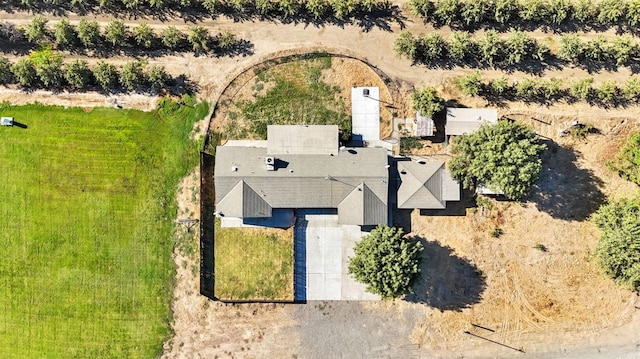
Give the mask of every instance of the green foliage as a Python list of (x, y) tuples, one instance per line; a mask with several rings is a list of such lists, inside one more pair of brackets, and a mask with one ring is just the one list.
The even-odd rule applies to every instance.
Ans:
[(484, 0), (467, 0), (462, 4), (462, 8), (459, 15), (461, 19), (462, 23), (468, 26), (473, 26), (478, 25), (483, 23), (488, 16), (489, 8), (489, 4)]
[(414, 137), (402, 137), (400, 140), (400, 150), (403, 152), (409, 152), (414, 149), (419, 149), (423, 148), (423, 145), (418, 138)]
[(611, 161), (607, 162), (607, 167), (611, 170), (615, 172), (620, 176), (625, 179), (640, 185), (640, 133), (637, 133), (629, 138), (616, 157)]
[[(354, 12), (356, 8), (356, 4), (354, 0), (330, 0), (334, 15), (338, 19), (343, 20), (349, 18)], [(297, 7), (296, 9), (292, 9), (288, 10), (286, 14), (290, 17), (295, 15), (297, 11)], [(286, 1), (292, 4), (297, 4), (297, 1), (293, 0), (280, 0), (282, 1)]]
[(610, 103), (614, 100), (617, 90), (614, 81), (607, 80), (600, 85), (597, 90), (597, 95), (599, 100), (605, 103)]
[(459, 78), (456, 83), (457, 86), (464, 94), (472, 96), (476, 96), (480, 94), (483, 86), (480, 71), (476, 70), (471, 73), (465, 76)]
[(220, 49), (224, 50), (228, 50), (232, 48), (236, 45), (238, 41), (235, 35), (229, 31), (225, 30), (217, 36), (217, 44)]
[(209, 38), (209, 34), (208, 30), (204, 27), (199, 25), (193, 25), (189, 27), (189, 31), (187, 37), (187, 39), (191, 45), (193, 50), (195, 53), (206, 52), (208, 49)]
[(156, 36), (153, 30), (147, 23), (143, 22), (138, 25), (134, 30), (134, 37), (137, 45), (143, 48), (147, 49), (151, 48), (156, 40)]
[(636, 77), (630, 77), (625, 84), (623, 91), (625, 98), (630, 101), (636, 101), (640, 100), (640, 79)]
[(14, 63), (11, 67), (12, 72), (14, 77), (22, 87), (27, 88), (32, 86), (37, 77), (35, 69), (32, 61), (28, 58), (21, 58)]
[(625, 2), (618, 0), (601, 0), (598, 4), (598, 14), (597, 19), (599, 23), (605, 25), (616, 24), (622, 19), (625, 12)]
[(589, 59), (594, 61), (603, 62), (608, 60), (610, 56), (610, 46), (606, 39), (603, 35), (598, 35), (587, 43), (584, 51), (584, 55)]
[(498, 34), (496, 30), (487, 30), (483, 34), (478, 41), (478, 46), (480, 54), (479, 53), (481, 62), (492, 66), (496, 63), (501, 61), (501, 57), (503, 53), (503, 43)]
[(540, 22), (545, 19), (549, 15), (545, 12), (547, 11), (547, 7), (546, 3), (542, 0), (524, 0), (520, 3), (519, 12), (518, 12), (520, 19), (525, 21)]
[(537, 243), (533, 248), (538, 250), (542, 252), (547, 252), (547, 248), (543, 244)]
[(119, 73), (117, 69), (113, 64), (107, 63), (103, 61), (99, 61), (93, 69), (93, 74), (95, 78), (96, 82), (102, 89), (106, 91), (110, 89), (116, 85), (119, 77)]
[(95, 21), (88, 21), (82, 18), (78, 24), (78, 37), (80, 41), (85, 48), (91, 48), (96, 46), (100, 41), (100, 29), (99, 24)]
[(121, 70), (119, 79), (120, 83), (126, 90), (130, 91), (134, 91), (139, 89), (145, 84), (146, 78), (144, 71), (144, 63), (141, 61), (130, 61), (125, 64)]
[(59, 46), (63, 47), (67, 47), (74, 46), (78, 39), (75, 29), (66, 19), (63, 19), (54, 25), (54, 33), (55, 43)]
[(570, 87), (569, 91), (571, 95), (581, 100), (586, 101), (588, 100), (591, 93), (592, 89), (593, 78), (583, 78), (585, 79), (580, 79), (573, 82)]
[(495, 0), (495, 12), (494, 17), (497, 22), (503, 25), (509, 23), (515, 16), (517, 10), (518, 4), (516, 0)]
[(626, 21), (628, 25), (632, 27), (636, 27), (640, 22), (640, 0), (630, 0), (627, 2), (626, 17)]
[(434, 3), (429, 0), (411, 0), (408, 2), (408, 6), (412, 14), (426, 18), (430, 18), (435, 10)]
[(432, 32), (425, 35), (421, 37), (418, 41), (418, 53), (424, 60), (428, 62), (437, 60), (443, 58), (446, 44), (444, 40), (440, 34), (436, 32)]
[(575, 34), (565, 34), (561, 36), (560, 43), (560, 47), (558, 51), (558, 57), (567, 61), (578, 63), (582, 55), (584, 45), (582, 41), (578, 35), (574, 33)]
[(578, 21), (584, 24), (588, 24), (594, 20), (595, 15), (597, 11), (596, 8), (592, 2), (592, 0), (575, 0), (572, 5), (573, 11), (573, 18)]
[(160, 90), (165, 88), (169, 79), (169, 75), (166, 72), (163, 66), (157, 65), (155, 64), (150, 66), (147, 70), (146, 77), (152, 89), (156, 91)]
[(11, 62), (5, 57), (0, 57), (0, 84), (7, 84), (12, 83), (13, 79), (13, 74), (11, 70)]
[(26, 25), (24, 31), (27, 38), (30, 42), (34, 43), (38, 43), (47, 37), (48, 33), (47, 26), (48, 20), (41, 16), (36, 16), (30, 23)]
[(455, 31), (452, 35), (448, 42), (447, 47), (447, 51), (449, 55), (449, 58), (455, 62), (461, 62), (467, 58), (472, 56), (473, 52), (473, 42), (471, 36), (468, 32), (461, 32)]
[(129, 36), (129, 32), (128, 28), (122, 21), (118, 20), (113, 20), (106, 25), (105, 32), (105, 38), (112, 46), (117, 47), (121, 47), (126, 45), (128, 41)]
[(564, 0), (550, 0), (548, 4), (547, 15), (547, 22), (548, 22), (554, 25), (559, 25), (563, 23), (568, 18), (571, 11), (571, 5), (568, 1)]
[(459, 0), (441, 0), (437, 2), (435, 10), (433, 14), (438, 23), (446, 25), (450, 25), (457, 21), (458, 19), (459, 8), (462, 6)]
[(595, 251), (597, 262), (606, 275), (633, 290), (640, 290), (640, 207), (639, 198), (632, 199), (621, 199), (601, 206), (594, 217), (594, 221), (601, 231), (601, 235)]
[(421, 243), (411, 239), (403, 237), (402, 229), (382, 225), (377, 227), (359, 241), (354, 248), (355, 256), (349, 259), (349, 273), (357, 280), (367, 285), (367, 291), (379, 295), (383, 298), (398, 298), (412, 292), (413, 286), (419, 277), (422, 258), (421, 254), (423, 247)]
[(535, 41), (528, 35), (524, 32), (520, 31), (514, 31), (505, 41), (506, 62), (511, 65), (519, 64), (527, 57), (534, 53), (535, 45)]
[(554, 78), (549, 79), (551, 80), (545, 81), (540, 81), (538, 84), (538, 92), (547, 102), (556, 98), (561, 94), (562, 90), (562, 81)]
[(503, 75), (503, 76), (490, 82), (488, 86), (491, 90), (493, 94), (497, 95), (501, 95), (503, 94), (509, 89), (509, 85), (507, 77)]
[(64, 72), (64, 76), (66, 81), (72, 88), (79, 89), (85, 88), (89, 84), (91, 80), (91, 71), (89, 68), (87, 61), (83, 60), (76, 59), (65, 67)]
[(163, 31), (161, 36), (162, 38), (162, 44), (169, 49), (174, 50), (179, 49), (184, 39), (183, 33), (178, 30), (175, 26), (167, 26)]
[(515, 86), (516, 94), (521, 98), (526, 100), (531, 99), (537, 96), (538, 92), (538, 80), (531, 78), (525, 78), (518, 82)]
[(49, 46), (33, 52), (29, 56), (29, 57), (35, 68), (37, 76), (45, 87), (61, 87), (64, 81), (64, 75), (61, 70), (63, 61), (63, 54), (55, 53)]
[(432, 87), (426, 87), (418, 91), (413, 93), (412, 97), (414, 109), (421, 112), (421, 114), (427, 117), (433, 117), (434, 114), (443, 110), (444, 108), (444, 100), (438, 96), (437, 90)]
[(412, 33), (406, 31), (402, 31), (399, 35), (394, 42), (394, 50), (397, 54), (401, 56), (405, 56), (410, 59), (414, 61), (417, 59), (417, 42)]
[[(324, 17), (329, 12), (330, 7), (329, 3), (325, 0), (307, 0), (305, 3), (305, 7), (308, 12), (313, 15), (314, 19), (319, 19)], [(262, 1), (268, 4), (272, 4), (271, 0), (264, 0)], [(424, 1), (430, 4), (430, 1)]]
[(491, 237), (495, 238), (499, 238), (505, 232), (500, 228), (497, 227), (493, 229), (491, 233)]
[[(174, 111), (142, 111), (107, 108), (85, 109), (35, 105), (4, 107), (4, 111), (28, 126), (28, 131), (4, 131), (0, 143), (0, 188), (9, 189), (2, 194), (0, 213), (11, 213), (12, 220), (0, 219), (0, 244), (3, 258), (0, 262), (2, 325), (12, 329), (0, 335), (0, 346), (4, 358), (154, 358), (162, 355), (162, 345), (170, 337), (171, 305), (175, 272), (173, 258), (173, 233), (177, 211), (175, 193), (180, 179), (197, 165), (198, 149), (190, 137), (194, 123), (207, 115), (208, 107), (200, 104), (191, 109), (184, 106)], [(39, 263), (40, 270), (34, 270), (34, 263)]]
[(630, 35), (625, 35), (615, 39), (612, 45), (611, 50), (612, 55), (618, 65), (624, 65), (630, 62), (637, 54), (637, 44)]
[(520, 199), (528, 193), (531, 186), (537, 181), (541, 168), (541, 154), (545, 146), (539, 143), (532, 129), (518, 122), (499, 121), (494, 125), (484, 124), (476, 131), (471, 134), (457, 136), (451, 145), (450, 150), (453, 157), (449, 164), (449, 169), (453, 177), (457, 179), (467, 189), (475, 187), (477, 183), (481, 182), (490, 189), (503, 192), (508, 199)]

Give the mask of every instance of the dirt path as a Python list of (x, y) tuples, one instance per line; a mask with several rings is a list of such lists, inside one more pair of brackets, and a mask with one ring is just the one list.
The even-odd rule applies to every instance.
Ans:
[[(508, 208), (503, 211), (505, 238), (489, 239), (484, 228), (477, 228), (479, 217), (416, 217), (414, 232), (441, 243), (444, 252), (454, 258), (469, 259), (487, 275), (487, 287), (480, 302), (458, 310), (439, 310), (423, 304), (406, 302), (378, 303), (312, 303), (296, 306), (268, 305), (227, 305), (209, 301), (199, 295), (196, 257), (178, 248), (174, 255), (177, 283), (173, 303), (175, 337), (165, 345), (165, 358), (262, 357), (409, 357), (496, 357), (523, 356), (520, 352), (465, 335), (471, 323), (480, 323), (497, 331), (482, 333), (488, 338), (525, 350), (529, 356), (545, 358), (640, 357), (640, 314), (638, 297), (614, 286), (600, 275), (586, 258), (595, 241), (595, 235), (588, 223), (554, 214), (552, 204), (564, 199), (560, 197), (531, 202), (522, 208)], [(253, 55), (244, 57), (197, 57), (185, 54), (149, 58), (149, 62), (163, 64), (171, 74), (184, 74), (201, 85), (200, 97), (214, 101), (227, 83), (244, 69), (276, 54), (302, 50), (324, 49), (356, 56), (374, 64), (393, 79), (417, 86), (436, 85), (455, 98), (459, 96), (450, 84), (451, 78), (472, 71), (468, 69), (427, 69), (397, 58), (392, 49), (394, 40), (401, 28), (397, 23), (390, 24), (390, 31), (378, 28), (365, 31), (359, 26), (320, 26), (252, 21), (238, 23), (225, 18), (201, 22), (212, 31), (230, 30), (253, 44)], [(633, 123), (640, 113), (638, 107), (610, 110), (581, 105), (534, 106), (514, 102), (500, 111), (530, 122), (540, 134), (557, 139), (557, 129), (572, 118), (597, 123), (610, 132), (624, 118)], [(586, 144), (574, 143), (558, 149), (561, 155), (549, 158), (548, 173), (552, 173), (555, 165), (570, 166), (571, 174), (584, 176), (588, 173), (604, 182), (599, 186), (603, 195), (627, 193), (629, 189), (602, 167), (602, 158), (611, 146), (606, 145), (613, 138), (604, 136)], [(108, 105), (109, 98), (99, 94), (55, 94), (45, 91), (24, 92), (1, 88), (0, 99), (17, 103), (39, 102), (84, 107)], [(179, 197), (181, 215), (198, 216), (197, 170), (183, 181)], [(152, 109), (156, 99), (138, 95), (118, 97), (124, 107)], [(567, 68), (559, 71), (547, 71), (544, 75), (565, 81), (591, 75), (580, 69)], [(631, 73), (626, 69), (593, 75), (597, 82), (607, 79), (624, 82)], [(408, 16), (403, 25), (415, 34), (432, 30), (417, 19)], [(33, 15), (23, 13), (0, 13), (0, 18), (25, 24)], [(536, 241), (543, 241), (551, 248), (548, 256), (531, 249)], [(567, 208), (582, 208), (582, 198), (579, 194), (563, 204)], [(194, 244), (198, 234), (178, 232), (183, 242)], [(184, 30), (188, 26), (182, 19), (172, 19), (162, 25), (173, 24)], [(576, 180), (566, 177), (547, 183), (548, 188)], [(464, 104), (484, 106), (483, 100), (461, 97)], [(531, 117), (553, 121), (553, 126), (543, 126)], [(482, 71), (487, 78), (502, 75), (500, 71)], [(128, 61), (131, 57), (119, 56), (111, 60), (117, 63)], [(105, 24), (111, 18), (90, 16)], [(542, 39), (549, 35), (535, 31), (534, 36)], [(526, 74), (515, 72), (508, 75), (516, 79)], [(555, 245), (549, 244), (550, 238), (560, 239)], [(148, 20), (154, 26), (161, 26), (158, 21)], [(571, 281), (574, 273), (584, 274)], [(533, 227), (539, 233), (529, 236)], [(579, 157), (571, 158), (574, 148)]]

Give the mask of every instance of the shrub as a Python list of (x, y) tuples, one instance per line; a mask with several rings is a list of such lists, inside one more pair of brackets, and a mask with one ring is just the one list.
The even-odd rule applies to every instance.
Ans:
[(640, 100), (640, 79), (636, 77), (630, 77), (625, 84), (623, 91), (625, 98), (630, 101), (636, 101)]
[(444, 56), (444, 51), (446, 44), (442, 36), (438, 33), (429, 33), (420, 38), (418, 48), (420, 50), (419, 54), (427, 61), (432, 61), (440, 59)]
[(87, 62), (83, 60), (76, 59), (65, 67), (64, 74), (65, 79), (72, 88), (79, 89), (85, 88), (89, 84), (91, 80), (91, 70), (90, 70)]
[(54, 32), (55, 42), (58, 46), (65, 47), (75, 46), (78, 39), (77, 34), (74, 28), (66, 19), (63, 19), (54, 25)]
[(103, 61), (99, 61), (93, 69), (93, 74), (95, 78), (96, 82), (102, 89), (106, 91), (116, 86), (119, 75), (117, 68), (112, 64), (107, 63)]
[(586, 101), (588, 100), (591, 93), (592, 89), (593, 78), (587, 78), (581, 79), (576, 81), (572, 83), (569, 91), (571, 95), (578, 99)]
[(615, 0), (601, 0), (598, 4), (598, 12), (597, 19), (600, 24), (605, 25), (613, 25), (618, 23), (622, 18), (625, 12), (625, 1)]
[(495, 30), (488, 30), (482, 35), (478, 41), (478, 46), (480, 54), (480, 61), (485, 64), (493, 66), (495, 62), (496, 63), (500, 62), (504, 52), (503, 47), (503, 43), (498, 34)]
[(145, 74), (143, 69), (144, 65), (142, 61), (130, 61), (124, 65), (120, 72), (120, 76), (119, 79), (120, 83), (126, 90), (131, 91), (137, 90), (144, 86), (146, 79)]
[(63, 55), (52, 51), (51, 47), (45, 47), (40, 50), (32, 52), (29, 57), (34, 66), (37, 75), (39, 79), (45, 87), (61, 87), (64, 81), (64, 74), (61, 70), (63, 61)]
[(205, 52), (208, 50), (209, 34), (207, 29), (202, 26), (197, 25), (193, 25), (189, 27), (187, 39), (191, 45), (194, 52), (196, 53)]
[(637, 133), (629, 138), (616, 157), (611, 161), (607, 162), (607, 167), (621, 177), (638, 185), (640, 185), (640, 133)]
[(594, 61), (603, 62), (609, 60), (611, 51), (609, 44), (602, 34), (597, 36), (597, 37), (587, 43), (585, 48), (584, 53), (587, 58)]
[(503, 75), (499, 78), (494, 80), (489, 83), (489, 87), (494, 95), (501, 95), (505, 93), (509, 87), (508, 81), (507, 77)]
[(441, 24), (450, 25), (457, 21), (458, 19), (459, 8), (461, 7), (461, 3), (457, 0), (441, 0), (437, 2), (435, 10), (433, 15), (437, 22)]
[(161, 35), (162, 39), (162, 44), (169, 49), (175, 50), (181, 47), (183, 40), (184, 42), (184, 37), (183, 33), (178, 30), (175, 26), (167, 26), (163, 31)]
[(516, 0), (495, 0), (495, 10), (494, 17), (495, 21), (503, 25), (511, 21), (516, 13), (518, 5)]
[(444, 108), (444, 101), (439, 97), (435, 88), (431, 87), (426, 87), (421, 90), (413, 93), (412, 97), (414, 109), (421, 112), (421, 114), (427, 117), (433, 117), (434, 114), (443, 110)]
[(578, 35), (574, 33), (575, 34), (565, 34), (561, 36), (560, 43), (560, 47), (558, 51), (558, 57), (565, 60), (570, 62), (577, 63), (580, 59), (582, 55), (584, 45), (582, 41)]
[(466, 0), (463, 4), (459, 15), (463, 23), (467, 26), (473, 26), (478, 25), (483, 23), (487, 17), (489, 9), (489, 4), (484, 0)]
[[(411, 0), (408, 2), (408, 6), (412, 14), (426, 18), (430, 18), (434, 11), (435, 7), (433, 3), (429, 0)], [(319, 1), (325, 1), (321, 0)]]
[(476, 70), (471, 73), (458, 79), (456, 85), (464, 94), (472, 96), (476, 96), (480, 94), (482, 90), (482, 83), (480, 71)]
[(348, 270), (356, 280), (367, 285), (367, 291), (379, 295), (384, 298), (397, 298), (412, 292), (413, 286), (419, 277), (423, 247), (420, 242), (404, 237), (402, 229), (385, 226), (377, 226), (370, 234), (363, 237), (356, 245), (354, 249), (354, 256), (349, 259)]
[(467, 32), (459, 32), (455, 31), (452, 35), (447, 45), (447, 50), (450, 59), (456, 62), (461, 62), (472, 55), (473, 49), (473, 43), (470, 34)]
[(32, 62), (29, 58), (21, 58), (14, 63), (11, 67), (11, 69), (13, 76), (18, 82), (21, 86), (26, 88), (31, 87), (37, 78), (36, 73), (34, 66)]
[(601, 206), (593, 218), (601, 233), (600, 238), (595, 250), (595, 254), (598, 264), (609, 277), (633, 290), (640, 290), (640, 209), (639, 198), (633, 199), (621, 199)]
[(598, 99), (602, 102), (606, 103), (610, 103), (614, 101), (615, 96), (617, 89), (613, 81), (605, 81), (597, 88), (597, 93)]
[(156, 40), (155, 34), (152, 28), (148, 24), (143, 22), (138, 25), (134, 30), (134, 37), (137, 45), (143, 48), (147, 49), (151, 48)]
[(98, 23), (95, 21), (88, 21), (82, 18), (78, 25), (78, 37), (82, 45), (86, 48), (90, 48), (95, 47), (99, 43), (100, 39), (100, 29)]
[(48, 20), (41, 16), (36, 16), (30, 23), (25, 26), (25, 34), (29, 42), (35, 43), (39, 43), (47, 37), (48, 33), (47, 26)]
[(169, 76), (163, 67), (155, 64), (150, 66), (147, 70), (146, 76), (150, 86), (153, 90), (157, 91), (163, 89), (167, 84), (169, 80)]
[(122, 21), (118, 20), (115, 20), (108, 23), (105, 29), (105, 38), (111, 45), (115, 47), (119, 47), (127, 45), (128, 40), (129, 36), (129, 31), (126, 25)]
[(413, 34), (407, 31), (403, 31), (399, 35), (394, 42), (394, 50), (398, 55), (405, 56), (415, 62), (418, 58), (417, 53), (417, 44)]

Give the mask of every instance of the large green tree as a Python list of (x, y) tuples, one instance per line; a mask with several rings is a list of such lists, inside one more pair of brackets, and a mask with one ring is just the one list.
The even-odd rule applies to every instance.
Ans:
[(436, 113), (444, 109), (444, 103), (443, 99), (439, 97), (435, 88), (431, 87), (426, 87), (412, 94), (413, 105), (414, 109), (421, 112), (421, 114), (428, 117), (432, 117)]
[(476, 132), (456, 137), (451, 146), (450, 151), (453, 157), (449, 164), (449, 169), (453, 177), (460, 181), (464, 188), (471, 188), (480, 183), (495, 191), (502, 191), (508, 199), (519, 199), (526, 195), (531, 187), (537, 180), (541, 169), (541, 160), (540, 156), (545, 146), (539, 143), (532, 129), (518, 122), (499, 121), (495, 124), (484, 124)]
[(601, 231), (601, 235), (595, 251), (597, 262), (607, 275), (620, 283), (629, 287), (634, 290), (640, 290), (640, 198), (633, 199), (623, 199), (601, 206), (594, 217), (594, 221)]
[(620, 151), (620, 153), (611, 161), (607, 162), (607, 167), (625, 179), (640, 185), (640, 133), (637, 133), (630, 137)]
[(379, 295), (384, 298), (397, 298), (412, 292), (414, 284), (418, 278), (420, 273), (421, 254), (423, 247), (421, 243), (412, 239), (404, 237), (402, 229), (381, 225), (372, 230), (370, 234), (362, 238), (354, 248), (355, 256), (349, 259), (348, 271), (355, 279), (367, 285), (367, 291)]

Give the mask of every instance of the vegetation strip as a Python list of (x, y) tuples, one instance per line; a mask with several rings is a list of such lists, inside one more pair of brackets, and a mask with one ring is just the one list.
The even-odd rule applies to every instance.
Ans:
[(538, 41), (523, 31), (518, 30), (510, 32), (508, 36), (502, 37), (496, 30), (488, 30), (478, 37), (473, 37), (467, 32), (455, 32), (446, 40), (437, 32), (428, 33), (423, 36), (415, 36), (409, 32), (402, 32), (394, 41), (394, 49), (397, 55), (407, 57), (415, 63), (421, 63), (431, 67), (448, 67), (452, 65), (476, 67), (514, 68), (530, 72), (538, 72), (551, 64), (556, 65), (572, 64), (589, 70), (614, 69), (620, 66), (633, 66), (640, 56), (640, 46), (630, 35), (618, 36), (614, 41), (608, 41), (602, 35), (584, 43), (577, 34), (566, 34), (561, 37), (559, 49), (554, 52), (546, 45)]
[(18, 27), (9, 22), (0, 22), (0, 43), (4, 43), (1, 50), (6, 52), (17, 47), (28, 45), (34, 47), (51, 44), (55, 45), (58, 50), (78, 51), (76, 50), (92, 51), (101, 55), (110, 51), (156, 51), (160, 50), (177, 52), (184, 51), (192, 51), (198, 54), (233, 55), (252, 51), (250, 43), (245, 40), (236, 38), (234, 34), (228, 31), (224, 31), (212, 37), (207, 28), (199, 25), (191, 25), (187, 33), (183, 33), (174, 26), (166, 26), (161, 33), (157, 34), (151, 26), (144, 22), (131, 29), (119, 19), (109, 22), (102, 30), (97, 21), (81, 19), (78, 25), (73, 25), (64, 18), (53, 25), (53, 30), (48, 24), (48, 20), (41, 16), (36, 16), (30, 23), (23, 27)]
[(0, 321), (7, 330), (0, 337), (3, 356), (13, 358), (43, 357), (52, 358), (86, 357), (99, 358), (149, 358), (161, 354), (163, 342), (169, 337), (170, 303), (173, 287), (172, 235), (176, 213), (175, 192), (179, 179), (196, 165), (198, 146), (188, 138), (195, 122), (207, 114), (208, 106), (185, 96), (180, 103), (164, 100), (154, 112), (98, 108), (91, 110), (34, 105), (14, 107), (3, 103), (0, 110), (3, 116), (14, 116), (14, 127), (0, 127), (0, 165), (3, 199), (0, 204), (0, 245), (3, 249), (3, 259), (0, 263), (0, 285), (5, 289), (0, 297)]
[(480, 0), (474, 1), (452, 0), (410, 0), (408, 6), (415, 15), (423, 17), (426, 22), (430, 22), (437, 26), (447, 25), (452, 27), (473, 30), (480, 28), (496, 28), (501, 29), (526, 28), (530, 29), (550, 27), (558, 31), (574, 30), (578, 29), (589, 30), (605, 30), (609, 28), (619, 27), (635, 32), (637, 26), (640, 22), (640, 0), (604, 0), (600, 1), (586, 0), (571, 1), (567, 0)]

